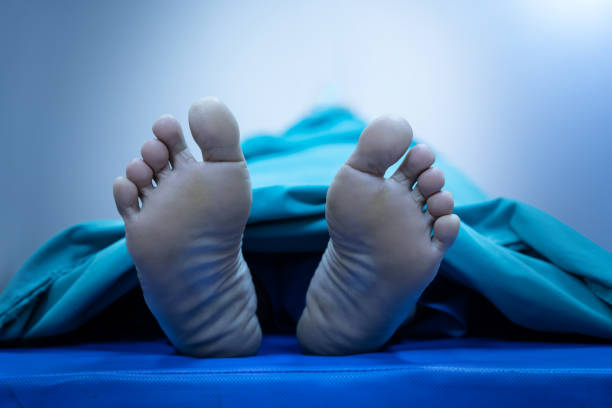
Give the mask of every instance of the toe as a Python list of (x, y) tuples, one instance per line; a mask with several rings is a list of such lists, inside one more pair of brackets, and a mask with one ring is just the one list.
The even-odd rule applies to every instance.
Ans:
[(460, 218), (455, 214), (449, 214), (440, 217), (435, 221), (433, 226), (434, 234), (432, 240), (433, 244), (441, 251), (444, 252), (449, 249), (457, 237), (460, 226)]
[(408, 148), (412, 140), (412, 130), (408, 122), (401, 117), (393, 116), (383, 116), (372, 121), (362, 133), (359, 139), (357, 147), (347, 162), (348, 165), (360, 171), (383, 177), (387, 168), (399, 160)]
[(423, 144), (419, 144), (410, 149), (404, 160), (392, 177), (394, 179), (399, 182), (405, 183), (411, 187), (412, 187), (417, 180), (420, 174), (430, 167), (435, 162), (435, 156), (432, 150), (427, 146)]
[(187, 147), (180, 124), (175, 118), (170, 115), (163, 115), (153, 124), (153, 132), (158, 139), (165, 145), (169, 153), (169, 159), (173, 167), (179, 167), (186, 162), (194, 160), (194, 159)]
[(449, 191), (442, 191), (432, 195), (432, 196), (427, 199), (427, 210), (431, 215), (432, 217), (437, 218), (446, 215), (451, 214), (453, 210), (454, 206), (454, 201), (452, 195)]
[(443, 187), (445, 182), (444, 173), (438, 168), (429, 168), (420, 174), (417, 179), (417, 187), (421, 195), (425, 199), (427, 199), (435, 193), (439, 192)]
[(123, 177), (118, 177), (113, 184), (113, 193), (117, 209), (119, 213), (126, 222), (139, 211), (138, 202), (138, 190), (135, 184), (129, 180)]
[(153, 175), (153, 170), (141, 159), (135, 159), (126, 167), (126, 175), (129, 180), (135, 184), (139, 191), (141, 197), (146, 196), (152, 191), (153, 187), (152, 183)]
[(243, 161), (244, 157), (240, 145), (240, 139), (238, 123), (228, 108), (220, 101), (216, 98), (208, 97), (199, 100), (192, 105), (189, 111), (189, 124), (191, 132), (196, 142), (202, 151), (204, 160), (216, 162), (223, 161)]
[(142, 147), (141, 154), (144, 161), (153, 171), (155, 179), (163, 178), (170, 171), (169, 162), (169, 152), (165, 144), (158, 140), (148, 140)]

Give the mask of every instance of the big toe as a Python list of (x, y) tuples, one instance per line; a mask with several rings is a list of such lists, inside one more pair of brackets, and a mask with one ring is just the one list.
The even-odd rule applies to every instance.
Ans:
[(412, 130), (408, 122), (402, 118), (397, 116), (382, 116), (371, 122), (362, 133), (359, 139), (357, 147), (347, 162), (348, 165), (358, 170), (376, 175), (382, 177), (387, 169), (401, 158), (408, 148), (412, 140), (413, 135)]
[(208, 97), (196, 101), (191, 107), (189, 111), (189, 124), (191, 132), (196, 142), (201, 149), (203, 157), (205, 161), (240, 161), (245, 160), (240, 145), (240, 139), (238, 123), (231, 112), (226, 105), (216, 98)]

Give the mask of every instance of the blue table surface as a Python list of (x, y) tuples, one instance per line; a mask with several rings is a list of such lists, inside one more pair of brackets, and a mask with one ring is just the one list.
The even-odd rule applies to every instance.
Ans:
[(222, 359), (197, 359), (179, 355), (165, 340), (93, 343), (60, 346), (0, 349), (0, 407), (22, 406), (40, 406), (60, 402), (62, 406), (132, 406), (136, 401), (147, 406), (207, 406), (310, 406), (314, 403), (349, 406), (405, 406), (419, 403), (431, 406), (494, 404), (498, 406), (555, 404), (559, 406), (586, 404), (597, 406), (612, 406), (612, 344), (521, 342), (479, 338), (424, 340), (408, 340), (380, 352), (338, 357), (303, 356), (294, 336), (266, 335), (259, 353), (254, 357)]

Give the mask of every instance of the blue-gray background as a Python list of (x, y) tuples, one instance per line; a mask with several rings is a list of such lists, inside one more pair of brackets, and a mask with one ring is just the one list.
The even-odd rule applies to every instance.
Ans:
[(386, 112), (400, 113), (410, 121), (418, 137), (452, 160), (491, 195), (517, 198), (547, 211), (612, 251), (612, 182), (612, 7), (607, 0), (557, 0), (497, 2), (324, 1), (159, 2), (143, 1), (3, 1), (0, 12), (0, 130), (6, 170), (0, 172), (1, 184), (0, 288), (28, 255), (53, 234), (75, 223), (95, 218), (117, 218), (111, 193), (111, 184), (150, 136), (150, 124), (162, 113), (171, 113), (184, 122), (190, 102), (204, 95), (217, 95), (233, 109), (245, 135), (261, 130), (279, 131), (319, 103), (337, 102), (347, 105), (367, 119)]

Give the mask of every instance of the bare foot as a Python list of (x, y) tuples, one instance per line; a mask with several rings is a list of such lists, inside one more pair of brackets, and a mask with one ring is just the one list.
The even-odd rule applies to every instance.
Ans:
[(434, 154), (426, 145), (418, 145), (412, 148), (395, 174), (389, 178), (384, 178), (385, 170), (399, 160), (408, 148), (412, 139), (412, 130), (405, 120), (395, 117), (382, 117), (372, 122), (364, 131), (353, 154), (338, 172), (329, 189), (327, 196), (326, 215), (331, 239), (308, 289), (305, 309), (299, 321), (297, 330), (298, 338), (305, 352), (319, 354), (346, 354), (372, 351), (383, 345), (412, 311), (419, 296), (436, 275), (443, 256), (455, 239), (459, 228), (459, 218), (453, 214), (453, 198), (449, 192), (440, 191), (444, 183), (444, 176), (441, 170), (429, 167), (434, 163)]
[(193, 137), (202, 151), (204, 162), (197, 161), (186, 147), (179, 122), (165, 114), (154, 123), (153, 131), (157, 138), (144, 143), (141, 151), (143, 159), (135, 159), (126, 169), (127, 178), (116, 179), (114, 186), (114, 195), (118, 210), (125, 222), (127, 246), (135, 264), (147, 304), (172, 343), (181, 353), (201, 357), (243, 356), (257, 353), (261, 339), (261, 331), (256, 314), (256, 297), (250, 273), (241, 253), (242, 236), (250, 210), (251, 196), (249, 173), (240, 147), (238, 125), (228, 108), (215, 98), (207, 98), (194, 103), (189, 112), (189, 124)]

